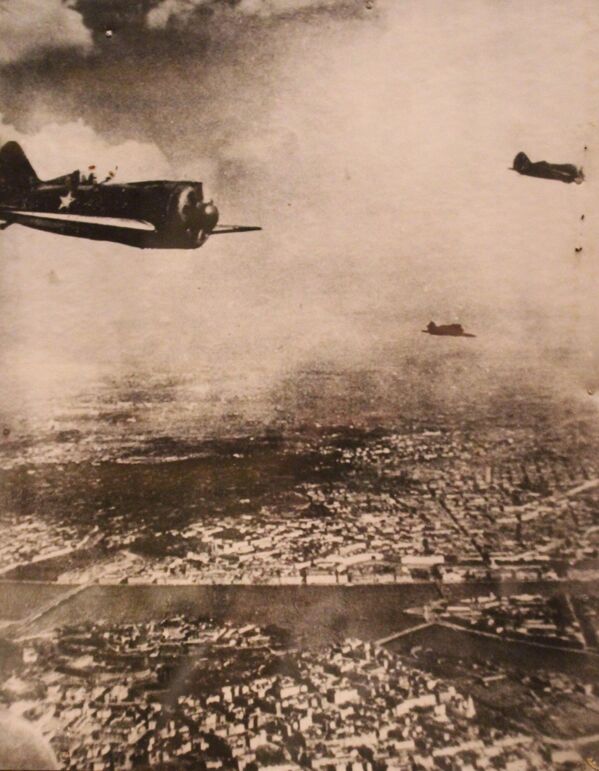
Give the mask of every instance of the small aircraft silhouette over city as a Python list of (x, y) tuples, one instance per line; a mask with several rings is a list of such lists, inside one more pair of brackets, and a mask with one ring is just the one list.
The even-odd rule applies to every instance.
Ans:
[(154, 181), (113, 184), (114, 172), (110, 172), (104, 181), (98, 182), (94, 173), (86, 175), (78, 171), (47, 181), (40, 181), (19, 144), (12, 141), (3, 145), (0, 151), (0, 230), (15, 224), (74, 237), (123, 243), (137, 248), (192, 249), (202, 246), (211, 235), (262, 230), (255, 226), (218, 226), (219, 212), (213, 202), (204, 200), (202, 183), (190, 181)]
[(512, 169), (520, 174), (525, 175), (570, 183), (574, 182), (580, 184), (584, 179), (584, 174), (582, 168), (578, 168), (571, 164), (555, 164), (544, 161), (532, 162), (524, 152), (519, 152), (514, 159)]
[(464, 332), (462, 325), (458, 324), (437, 325), (432, 320), (422, 332), (433, 335), (442, 336), (467, 337), (474, 338), (474, 334)]

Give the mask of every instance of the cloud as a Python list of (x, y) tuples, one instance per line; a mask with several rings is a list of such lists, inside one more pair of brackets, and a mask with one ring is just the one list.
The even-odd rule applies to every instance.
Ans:
[[(307, 11), (319, 11), (332, 10), (349, 6), (347, 0), (237, 0), (233, 6), (233, 12), (251, 16), (266, 18), (285, 16)], [(155, 29), (163, 28), (172, 23), (183, 25), (190, 20), (195, 13), (202, 10), (207, 11), (229, 8), (219, 0), (165, 0), (149, 13), (147, 19), (148, 26)]]
[(86, 50), (91, 47), (91, 36), (79, 14), (58, 0), (0, 0), (0, 28), (2, 32), (0, 39), (0, 64), (12, 63), (30, 55), (57, 48), (74, 48)]
[(165, 0), (148, 13), (147, 22), (148, 26), (153, 29), (160, 29), (166, 27), (172, 21), (186, 21), (199, 7), (205, 7), (210, 4), (210, 0)]
[(287, 15), (304, 11), (308, 11), (333, 10), (349, 4), (340, 0), (240, 0), (237, 8), (240, 12), (250, 15), (267, 17)]
[(0, 114), (0, 141), (15, 140), (21, 143), (33, 166), (40, 178), (53, 178), (77, 168), (85, 170), (91, 165), (96, 165), (96, 173), (99, 178), (118, 166), (117, 181), (133, 181), (168, 177), (173, 173), (170, 164), (160, 149), (152, 143), (129, 140), (118, 143), (109, 142), (81, 119), (63, 123), (55, 122), (47, 123), (38, 132), (30, 134), (20, 132), (12, 126), (2, 122)]

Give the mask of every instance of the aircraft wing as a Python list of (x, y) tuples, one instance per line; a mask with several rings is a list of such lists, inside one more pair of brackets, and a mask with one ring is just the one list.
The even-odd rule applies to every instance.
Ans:
[(245, 226), (223, 225), (218, 225), (210, 232), (210, 236), (216, 235), (242, 232), (257, 231), (262, 230), (262, 228), (257, 226)]
[(155, 232), (156, 228), (152, 223), (142, 220), (114, 217), (92, 216), (59, 212), (52, 212), (32, 211), (0, 208), (0, 220), (10, 224), (14, 223), (36, 227), (51, 228), (61, 232), (62, 226), (67, 229), (87, 226), (105, 228), (119, 228), (138, 231)]
[(0, 208), (0, 220), (5, 220), (5, 224), (1, 226), (2, 230), (12, 224), (19, 224), (31, 228), (63, 235), (95, 240), (117, 242), (137, 247), (144, 248), (156, 237), (156, 227), (151, 223), (143, 220), (115, 217), (94, 216), (82, 214), (73, 214), (66, 212), (50, 212), (8, 208)]

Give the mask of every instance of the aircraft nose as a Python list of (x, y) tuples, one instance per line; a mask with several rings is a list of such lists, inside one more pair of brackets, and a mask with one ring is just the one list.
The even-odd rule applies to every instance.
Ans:
[(202, 221), (203, 219), (203, 229), (210, 232), (217, 225), (219, 217), (219, 212), (216, 206), (211, 201), (203, 206)]

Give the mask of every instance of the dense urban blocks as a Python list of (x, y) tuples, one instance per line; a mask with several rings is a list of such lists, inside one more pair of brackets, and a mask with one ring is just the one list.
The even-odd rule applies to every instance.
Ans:
[(563, 453), (559, 431), (540, 440), (532, 428), (427, 429), (418, 426), (398, 432), (333, 432), (252, 443), (245, 441), (182, 448), (183, 457), (176, 457), (172, 444), (165, 448), (171, 457), (168, 463), (156, 464), (154, 455), (93, 463), (84, 460), (68, 466), (54, 463), (27, 464), (0, 471), (6, 500), (0, 556), (0, 574), (6, 578), (46, 579), (60, 582), (341, 584), (434, 581), (450, 584), (478, 580), (554, 580), (598, 576), (597, 496), (599, 492), (593, 444), (583, 443)]
[(14, 711), (23, 710), (48, 736), (64, 768), (101, 770), (146, 767), (205, 769), (255, 769), (269, 766), (334, 770), (495, 768), (500, 769), (551, 769), (554, 747), (536, 740), (508, 720), (490, 716), (484, 708), (480, 713), (472, 696), (457, 689), (451, 680), (423, 670), (411, 658), (356, 639), (340, 639), (337, 644), (316, 648), (291, 648), (280, 630), (193, 620), (180, 616), (146, 624), (88, 624), (61, 628), (51, 635), (22, 642), (22, 662), (2, 685), (1, 694)]

